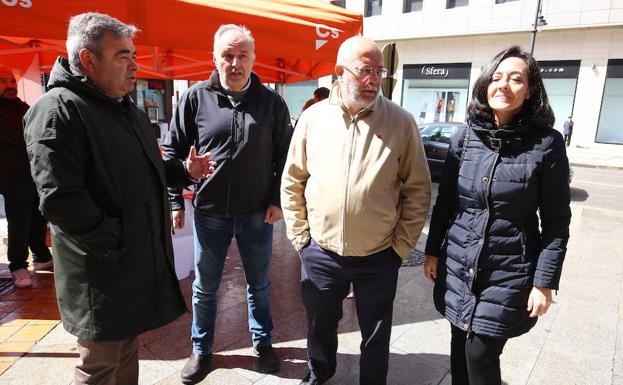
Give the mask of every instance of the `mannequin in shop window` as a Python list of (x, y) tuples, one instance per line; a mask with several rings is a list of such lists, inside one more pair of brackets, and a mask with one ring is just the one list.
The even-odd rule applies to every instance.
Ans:
[(454, 95), (450, 94), (447, 102), (446, 109), (446, 117), (445, 122), (449, 122), (453, 121), (453, 119), (455, 108), (455, 102)]
[(440, 118), (440, 116), (443, 106), (443, 98), (440, 96), (439, 95), (436, 104), (434, 119), (434, 122), (439, 122)]

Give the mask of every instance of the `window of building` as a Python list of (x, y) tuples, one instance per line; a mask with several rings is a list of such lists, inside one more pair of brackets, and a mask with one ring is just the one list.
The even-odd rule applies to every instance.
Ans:
[(509, 2), (519, 1), (517, 0), (495, 0), (495, 4), (501, 4)]
[(329, 2), (333, 5), (343, 8), (345, 8), (345, 6), (346, 0), (332, 0)]
[(293, 118), (297, 118), (302, 111), (302, 109), (306, 102), (313, 97), (314, 90), (318, 87), (318, 80), (313, 80), (288, 84), (284, 84), (284, 93), (283, 95), (289, 110), (290, 114)]
[(368, 17), (372, 16), (381, 15), (382, 11), (382, 0), (366, 0), (365, 5), (366, 3), (365, 10), (365, 16)]
[(412, 12), (421, 11), (422, 9), (423, 4), (423, 0), (404, 0), (403, 14), (404, 13), (408, 13)]
[(596, 138), (596, 142), (600, 143), (617, 144), (623, 144), (623, 131), (621, 128), (623, 125), (623, 118), (620, 112), (623, 110), (623, 59), (612, 59), (608, 61), (608, 67), (601, 108)]
[(467, 6), (469, 2), (468, 0), (446, 0), (446, 7), (447, 9), (464, 6)]

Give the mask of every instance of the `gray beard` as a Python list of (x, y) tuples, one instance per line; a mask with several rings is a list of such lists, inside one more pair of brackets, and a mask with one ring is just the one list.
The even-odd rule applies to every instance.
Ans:
[(355, 106), (359, 111), (363, 110), (372, 106), (378, 97), (379, 93), (378, 90), (373, 100), (369, 102), (362, 100), (357, 94), (358, 89), (356, 84), (352, 83), (347, 83), (345, 89), (346, 87), (346, 97), (348, 100), (350, 105)]

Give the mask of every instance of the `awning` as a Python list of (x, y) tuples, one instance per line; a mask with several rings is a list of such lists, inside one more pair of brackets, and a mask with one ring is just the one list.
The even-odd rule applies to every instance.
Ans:
[(255, 37), (257, 58), (254, 70), (264, 82), (289, 83), (318, 78), (333, 73), (338, 46), (347, 38), (362, 33), (362, 16), (319, 0), (111, 0), (104, 1), (60, 0), (13, 0), (14, 6), (7, 6), (5, 2), (0, 3), (0, 64), (24, 71), (37, 55), (41, 71), (48, 73), (57, 55), (65, 55), (64, 43), (69, 18), (74, 15), (91, 11), (109, 14), (126, 23), (137, 25), (142, 31), (135, 41), (138, 51), (139, 77), (151, 78), (196, 80), (205, 79), (214, 67), (212, 61), (213, 34), (221, 24), (231, 23), (247, 25)]

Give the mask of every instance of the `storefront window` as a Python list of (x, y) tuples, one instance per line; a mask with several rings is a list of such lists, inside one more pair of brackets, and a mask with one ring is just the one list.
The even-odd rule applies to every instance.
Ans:
[(166, 121), (165, 92), (166, 94), (165, 81), (159, 80), (138, 79), (136, 86), (136, 100), (138, 107), (147, 113), (151, 121), (155, 123), (161, 121)]
[(318, 79), (309, 81), (287, 84), (284, 87), (284, 98), (287, 104), (291, 116), (294, 118), (299, 116), (306, 101), (313, 97), (314, 92), (318, 86)]
[(617, 144), (623, 144), (623, 118), (621, 112), (623, 109), (623, 59), (612, 59), (608, 61), (608, 67), (598, 127), (597, 131), (596, 142), (600, 143)]
[(433, 122), (461, 122), (465, 121), (471, 63), (452, 63), (445, 64), (404, 65), (403, 77), (402, 106), (410, 112), (417, 120), (419, 124)]
[(562, 133), (564, 123), (567, 118), (572, 115), (579, 69), (580, 65), (580, 61), (574, 61), (541, 61), (538, 63), (541, 70), (543, 81), (550, 105), (554, 111), (555, 119), (555, 123), (554, 128)]

